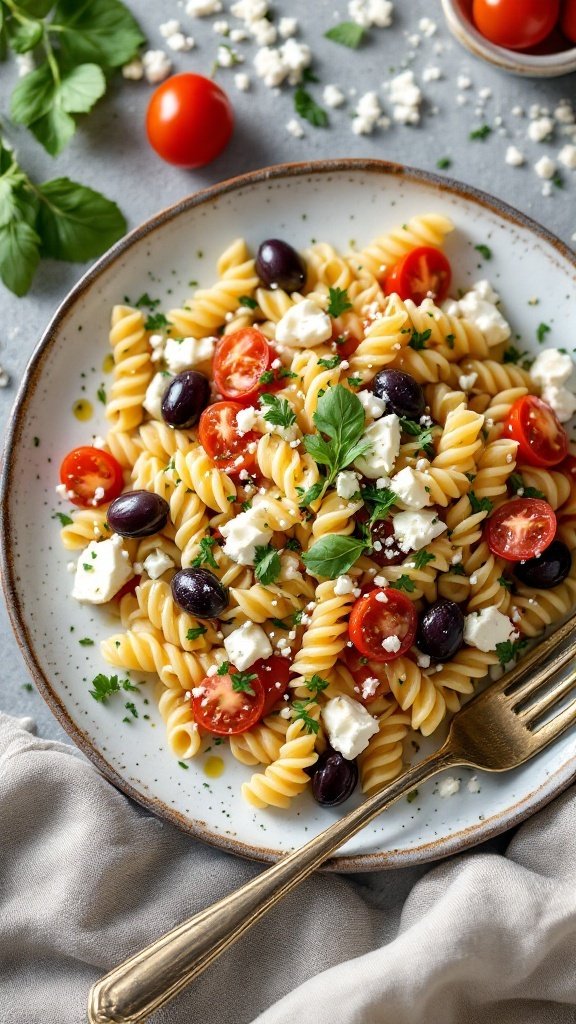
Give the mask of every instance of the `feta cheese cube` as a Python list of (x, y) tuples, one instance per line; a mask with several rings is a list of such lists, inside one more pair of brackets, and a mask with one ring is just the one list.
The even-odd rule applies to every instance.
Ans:
[(261, 626), (250, 622), (246, 622), (227, 636), (223, 642), (230, 661), (240, 672), (244, 671), (260, 659), (267, 659), (274, 653), (267, 635)]
[(336, 482), (336, 491), (337, 495), (345, 500), (350, 500), (354, 494), (359, 493), (359, 483), (358, 476), (352, 471), (342, 471), (337, 475)]
[(542, 117), (531, 121), (528, 128), (528, 135), (531, 140), (537, 142), (541, 142), (545, 140), (551, 135), (554, 130), (554, 121), (549, 117)]
[(330, 316), (315, 302), (309, 299), (305, 299), (297, 303), (288, 310), (276, 325), (276, 340), (282, 344), (299, 348), (314, 347), (329, 339), (332, 335), (332, 322)]
[(399, 417), (395, 414), (390, 414), (372, 423), (365, 431), (362, 439), (370, 445), (364, 455), (358, 457), (354, 462), (355, 468), (363, 475), (371, 479), (376, 479), (391, 472), (400, 450), (401, 434)]
[(154, 375), (147, 388), (143, 404), (144, 409), (155, 419), (161, 421), (162, 417), (161, 407), (163, 398), (170, 381), (170, 375), (160, 372)]
[(380, 418), (384, 413), (386, 406), (386, 402), (382, 399), (378, 397), (369, 390), (359, 391), (357, 395), (365, 411), (366, 416), (374, 420)]
[(516, 639), (518, 634), (509, 618), (493, 606), (483, 609), (479, 612), (465, 616), (464, 635), (464, 642), (486, 653), (496, 650), (497, 644)]
[(272, 538), (273, 531), (264, 525), (266, 518), (265, 510), (251, 508), (245, 512), (241, 513), (228, 522), (221, 525), (220, 531), (226, 542), (223, 548), (224, 553), (239, 565), (254, 565), (256, 547), (268, 545)]
[(488, 281), (483, 280), (476, 283), (471, 290), (462, 297), (458, 303), (454, 303), (458, 315), (474, 323), (485, 337), (490, 348), (507, 340), (511, 335), (511, 328), (498, 309), (495, 304), (499, 298)]
[(542, 389), (542, 400), (548, 404), (556, 414), (561, 423), (568, 422), (576, 411), (576, 394), (563, 387), (557, 387), (552, 385), (548, 385)]
[(417, 551), (426, 546), (443, 533), (447, 528), (446, 524), (440, 520), (434, 510), (424, 510), (422, 511), (407, 511), (399, 513), (393, 517), (394, 535), (401, 550), (407, 553), (412, 550)]
[(172, 338), (168, 338), (165, 345), (164, 354), (167, 366), (171, 373), (176, 374), (211, 360), (213, 357), (217, 339), (211, 337), (199, 339), (188, 337), (180, 340)]
[(174, 561), (163, 551), (159, 548), (155, 548), (146, 558), (143, 563), (143, 568), (151, 579), (155, 580), (159, 578), (169, 569), (173, 568), (175, 565)]
[(559, 387), (569, 379), (574, 369), (574, 365), (571, 356), (556, 349), (552, 348), (541, 351), (534, 362), (529, 372), (534, 383), (542, 387), (550, 386)]
[(431, 504), (430, 494), (427, 490), (427, 477), (410, 467), (406, 467), (393, 477), (390, 483), (391, 488), (398, 497), (398, 504), (407, 509), (422, 509)]
[(331, 699), (327, 702), (322, 711), (322, 716), (328, 735), (331, 746), (347, 759), (351, 760), (358, 756), (367, 746), (370, 738), (378, 732), (378, 723), (360, 703), (346, 696), (342, 695)]
[(239, 436), (243, 436), (247, 432), (253, 429), (258, 415), (258, 411), (254, 406), (249, 406), (242, 409), (237, 413), (236, 421), (237, 425), (237, 432)]
[(92, 541), (80, 556), (77, 564), (72, 596), (81, 603), (103, 604), (110, 600), (134, 574), (133, 568), (128, 558), (123, 556), (127, 553), (124, 548), (122, 538), (117, 535), (100, 542)]

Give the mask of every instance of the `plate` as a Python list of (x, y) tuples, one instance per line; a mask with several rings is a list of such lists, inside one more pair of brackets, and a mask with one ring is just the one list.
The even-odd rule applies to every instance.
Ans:
[[(168, 751), (150, 690), (148, 706), (139, 696), (139, 718), (123, 711), (124, 700), (99, 705), (89, 694), (89, 681), (104, 668), (97, 642), (116, 629), (106, 612), (70, 600), (69, 554), (60, 547), (55, 486), (60, 458), (66, 451), (105, 431), (103, 408), (96, 395), (106, 376), (110, 308), (115, 303), (148, 291), (168, 309), (187, 295), (192, 277), (204, 286), (214, 280), (216, 259), (232, 238), (243, 235), (253, 250), (264, 237), (283, 237), (299, 248), (321, 239), (347, 249), (353, 239), (359, 246), (418, 213), (433, 211), (451, 216), (457, 229), (446, 248), (462, 288), (487, 275), (502, 296), (504, 311), (524, 349), (536, 348), (537, 326), (544, 321), (552, 328), (546, 340), (557, 347), (572, 341), (576, 258), (563, 244), (523, 216), (484, 194), (423, 172), (375, 161), (349, 160), (275, 167), (250, 174), (188, 197), (136, 229), (93, 266), (65, 300), (42, 337), (19, 390), (10, 429), (2, 485), (2, 529), (5, 591), (13, 625), (22, 652), (41, 692), (65, 730), (110, 781), (144, 806), (203, 840), (240, 855), (268, 861), (310, 839), (337, 817), (337, 810), (320, 809), (306, 793), (287, 811), (256, 811), (242, 802), (239, 783), (253, 771), (232, 760), (222, 746), (215, 752), (224, 758), (224, 773), (217, 779), (210, 777), (209, 753), (185, 771)], [(517, 823), (560, 792), (576, 774), (576, 731), (571, 732), (523, 768), (501, 776), (480, 775), (479, 793), (467, 788), (470, 774), (462, 770), (460, 791), (448, 799), (439, 796), (438, 779), (421, 788), (415, 800), (398, 804), (347, 844), (329, 866), (345, 872), (404, 866), (456, 853)], [(95, 413), (87, 423), (76, 420), (71, 409), (77, 400), (90, 401)], [(488, 245), (494, 255), (488, 264), (478, 255), (477, 245)], [(95, 647), (78, 644), (83, 637), (94, 638)]]

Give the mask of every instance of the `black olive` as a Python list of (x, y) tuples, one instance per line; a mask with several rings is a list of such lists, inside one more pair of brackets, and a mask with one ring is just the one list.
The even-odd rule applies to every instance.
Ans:
[(551, 589), (564, 581), (571, 571), (572, 557), (569, 548), (560, 540), (554, 540), (543, 552), (540, 556), (518, 563), (514, 565), (514, 574), (521, 582), (530, 587), (542, 589)]
[(143, 490), (134, 490), (120, 495), (110, 505), (107, 512), (107, 520), (111, 528), (118, 534), (125, 537), (134, 538), (149, 536), (159, 532), (164, 528), (168, 519), (170, 509), (166, 500), (157, 494)]
[(228, 591), (213, 573), (203, 568), (186, 568), (178, 571), (173, 577), (171, 583), (172, 594), (175, 601), (180, 607), (190, 614), (202, 618), (217, 618), (228, 605)]
[(302, 258), (294, 248), (284, 241), (277, 239), (268, 239), (261, 243), (257, 254), (255, 266), (257, 274), (265, 286), (269, 287), (273, 285), (287, 292), (298, 291), (304, 285), (306, 278), (306, 267)]
[(194, 370), (187, 370), (180, 373), (171, 380), (163, 396), (161, 407), (163, 420), (169, 425), (175, 428), (190, 428), (197, 423), (203, 411), (209, 403), (210, 397), (210, 384), (208, 378), (203, 374)]
[(382, 369), (373, 379), (371, 388), (375, 396), (383, 400), (386, 404), (385, 410), (387, 414), (393, 413), (411, 420), (418, 421), (425, 411), (425, 396), (421, 385), (409, 374), (403, 371), (395, 369)]
[(459, 605), (452, 601), (445, 599), (440, 599), (428, 608), (420, 617), (416, 643), (418, 648), (424, 653), (440, 661), (446, 661), (453, 657), (463, 646), (464, 626), (464, 615)]
[(312, 779), (312, 787), (313, 795), (317, 802), (323, 806), (334, 806), (340, 804), (350, 797), (356, 786), (358, 779), (358, 768), (355, 760), (348, 760), (340, 753), (328, 748), (319, 758), (314, 767), (314, 773)]

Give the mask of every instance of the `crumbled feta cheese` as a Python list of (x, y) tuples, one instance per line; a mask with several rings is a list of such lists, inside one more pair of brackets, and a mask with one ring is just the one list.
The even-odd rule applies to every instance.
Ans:
[(353, 496), (359, 492), (359, 482), (357, 474), (352, 471), (342, 471), (338, 473), (336, 480), (336, 491), (337, 495), (345, 500), (350, 500)]
[(382, 114), (382, 109), (377, 94), (373, 91), (369, 91), (361, 96), (356, 108), (355, 115), (352, 121), (352, 132), (357, 135), (371, 134), (374, 130), (380, 119)]
[(239, 514), (229, 521), (220, 526), (220, 531), (226, 542), (223, 548), (224, 553), (239, 565), (253, 565), (257, 546), (267, 546), (271, 540), (273, 531), (265, 526), (266, 517), (265, 510), (252, 507), (245, 512)]
[(166, 39), (170, 36), (181, 31), (181, 26), (179, 21), (175, 19), (171, 19), (159, 25), (159, 31), (161, 36)]
[(400, 650), (401, 644), (399, 637), (395, 635), (390, 635), (392, 636), (387, 637), (382, 640), (382, 647), (386, 652), (391, 653), (395, 653)]
[(509, 618), (496, 608), (492, 606), (483, 609), (478, 613), (473, 613), (465, 616), (464, 633), (464, 642), (486, 653), (496, 650), (497, 644), (516, 639), (518, 634)]
[(134, 81), (140, 81), (144, 76), (144, 66), (142, 61), (140, 58), (136, 58), (122, 66), (122, 75), (124, 79)]
[(305, 133), (300, 123), (297, 119), (293, 118), (286, 124), (287, 131), (295, 138), (303, 138)]
[(494, 346), (508, 339), (511, 335), (511, 328), (494, 303), (499, 302), (499, 296), (492, 288), (488, 281), (483, 280), (474, 284), (471, 290), (464, 295), (459, 301), (450, 304), (452, 315), (458, 315), (474, 323), (484, 336), (489, 346)]
[(375, 696), (377, 690), (380, 684), (380, 680), (377, 677), (374, 676), (368, 677), (361, 682), (361, 693), (364, 700), (367, 700)]
[(303, 71), (310, 65), (312, 57), (310, 47), (292, 38), (288, 38), (279, 48), (264, 46), (259, 49), (254, 58), (254, 65), (256, 72), (266, 85), (272, 88), (281, 85), (286, 79), (291, 86), (301, 83)]
[(172, 34), (166, 38), (166, 43), (169, 48), (176, 52), (188, 52), (195, 47), (195, 41), (193, 37), (185, 34), (181, 31)]
[(406, 467), (391, 479), (390, 485), (397, 496), (400, 507), (419, 510), (431, 504), (431, 498), (427, 484), (428, 478), (410, 467)]
[(167, 571), (175, 566), (174, 561), (163, 551), (159, 548), (155, 548), (146, 558), (143, 563), (143, 568), (151, 579), (155, 580), (161, 577)]
[(227, 44), (223, 44), (218, 47), (216, 60), (219, 67), (230, 68), (244, 61), (244, 57)]
[(558, 155), (559, 162), (569, 169), (576, 169), (576, 145), (566, 144), (560, 151)]
[(534, 165), (534, 169), (536, 173), (541, 179), (548, 180), (552, 179), (556, 171), (556, 164), (549, 156), (542, 156)]
[(393, 105), (393, 120), (397, 123), (406, 125), (410, 124), (415, 125), (420, 122), (420, 107), (422, 100), (422, 94), (420, 88), (416, 85), (413, 71), (408, 69), (390, 80), (390, 100)]
[(433, 540), (444, 532), (447, 528), (446, 524), (439, 519), (435, 511), (429, 510), (410, 511), (412, 510), (399, 513), (393, 517), (394, 535), (401, 550), (407, 553), (412, 550), (417, 551), (429, 544)]
[(231, 663), (241, 672), (252, 666), (256, 660), (269, 658), (274, 652), (268, 637), (263, 628), (259, 625), (250, 622), (246, 622), (232, 632), (224, 639), (223, 643)]
[(108, 602), (135, 573), (123, 546), (122, 537), (116, 536), (100, 542), (92, 541), (81, 554), (78, 560), (72, 595), (79, 602), (99, 604)]
[(522, 152), (514, 145), (510, 145), (506, 151), (505, 161), (508, 166), (519, 167), (525, 163), (525, 158)]
[(479, 793), (481, 790), (480, 784), (477, 776), (472, 776), (467, 783), (467, 790), (471, 793)]
[(382, 416), (386, 407), (386, 402), (382, 399), (378, 397), (370, 390), (359, 391), (357, 395), (365, 411), (367, 417), (376, 420)]
[(162, 360), (164, 356), (164, 350), (166, 342), (166, 337), (161, 334), (152, 334), (149, 338), (149, 343), (152, 350), (151, 357), (151, 362), (158, 362)]
[(330, 317), (317, 303), (310, 299), (306, 299), (291, 306), (276, 325), (276, 340), (282, 344), (290, 346), (303, 348), (314, 347), (329, 339), (332, 335), (332, 322)]
[(340, 88), (332, 83), (325, 86), (323, 93), (323, 100), (326, 106), (333, 109), (340, 107), (345, 103), (346, 99), (344, 94)]
[(156, 373), (148, 385), (143, 403), (144, 409), (155, 419), (161, 421), (162, 417), (161, 407), (163, 398), (171, 378), (164, 373)]
[(295, 35), (298, 29), (298, 18), (285, 16), (280, 18), (278, 29), (279, 34), (283, 39), (287, 39)]
[(535, 384), (544, 387), (551, 385), (558, 387), (566, 382), (570, 377), (574, 369), (574, 364), (570, 355), (552, 347), (540, 352), (530, 369), (530, 376)]
[(328, 734), (330, 745), (347, 759), (353, 760), (366, 748), (371, 737), (377, 733), (379, 729), (378, 723), (360, 703), (346, 696), (342, 695), (329, 700), (322, 709), (322, 718)]
[(422, 75), (422, 80), (427, 83), (434, 81), (440, 80), (442, 77), (442, 72), (440, 68), (436, 66), (428, 66), (423, 70)]
[(0, 365), (0, 388), (6, 388), (10, 382), (10, 377), (6, 370)]
[(459, 75), (457, 79), (457, 88), (460, 90), (469, 90), (472, 86), (472, 80), (466, 75)]
[(401, 437), (400, 421), (396, 414), (390, 414), (372, 423), (364, 432), (363, 441), (369, 444), (368, 450), (354, 461), (355, 468), (362, 474), (370, 479), (377, 479), (384, 474), (390, 473), (399, 454)]
[(561, 423), (568, 422), (572, 417), (576, 411), (576, 394), (563, 387), (557, 387), (552, 385), (548, 385), (542, 389), (542, 400), (548, 404), (556, 414)]
[(142, 59), (143, 66), (146, 79), (150, 84), (156, 84), (164, 80), (172, 72), (172, 63), (169, 57), (161, 50), (148, 50), (143, 54)]
[(342, 596), (352, 594), (354, 589), (354, 583), (350, 576), (346, 575), (342, 575), (337, 578), (334, 588), (334, 593), (338, 596)]
[(552, 119), (548, 117), (542, 117), (530, 122), (528, 129), (528, 136), (532, 141), (541, 142), (547, 139), (552, 133), (554, 129), (554, 123)]
[(236, 87), (239, 91), (245, 92), (249, 91), (251, 84), (251, 80), (248, 74), (244, 72), (237, 72), (234, 77), (234, 83)]
[(478, 375), (476, 372), (472, 372), (467, 375), (463, 374), (459, 376), (458, 380), (458, 384), (461, 390), (466, 391), (471, 390), (476, 382)]
[(268, 0), (237, 0), (237, 2), (231, 5), (230, 10), (233, 16), (248, 24), (261, 19), (265, 17), (269, 9), (269, 5)]
[(424, 669), (429, 668), (431, 663), (431, 659), (430, 655), (424, 653), (416, 648), (413, 648), (413, 652), (416, 658), (416, 662), (419, 667)]
[(419, 20), (418, 27), (425, 37), (429, 38), (436, 34), (437, 28), (437, 24), (433, 20), (428, 17), (423, 17)]
[(460, 789), (460, 781), (456, 778), (449, 776), (447, 776), (440, 781), (438, 788), (439, 795), (443, 798), (448, 798), (458, 793)]
[(348, 13), (354, 22), (364, 28), (369, 28), (373, 26), (385, 28), (392, 24), (394, 7), (391, 0), (349, 0), (348, 7)]
[(181, 340), (168, 338), (165, 345), (164, 356), (170, 373), (177, 374), (185, 370), (202, 364), (212, 359), (216, 345), (217, 339), (211, 337), (199, 339), (188, 337)]
[(238, 411), (236, 418), (237, 430), (238, 435), (242, 436), (247, 432), (253, 429), (259, 412), (254, 406), (249, 406)]
[(230, 31), (230, 27), (228, 21), (222, 19), (214, 22), (212, 26), (213, 32), (219, 35), (223, 36), (227, 36)]
[(193, 17), (203, 17), (212, 15), (222, 11), (222, 4), (221, 0), (188, 0), (186, 7), (186, 13)]
[(277, 39), (277, 30), (274, 24), (265, 18), (261, 18), (250, 23), (250, 31), (256, 42), (259, 46), (266, 46), (273, 45)]

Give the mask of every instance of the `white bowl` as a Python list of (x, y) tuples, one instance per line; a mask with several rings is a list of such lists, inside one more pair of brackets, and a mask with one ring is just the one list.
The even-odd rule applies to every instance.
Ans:
[(442, 8), (450, 30), (457, 40), (475, 56), (501, 69), (517, 75), (529, 77), (557, 77), (576, 72), (576, 47), (546, 55), (535, 55), (503, 48), (491, 43), (473, 25), (470, 15), (470, 0), (442, 0)]

